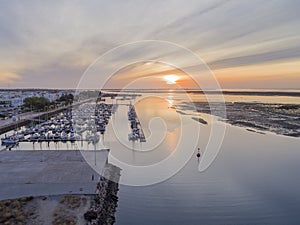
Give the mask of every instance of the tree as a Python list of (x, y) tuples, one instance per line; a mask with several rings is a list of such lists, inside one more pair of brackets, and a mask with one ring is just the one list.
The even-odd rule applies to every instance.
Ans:
[(72, 104), (74, 99), (74, 98), (73, 94), (63, 94), (58, 100), (57, 98), (57, 102), (62, 102), (60, 103), (64, 102), (65, 105)]
[(50, 105), (50, 103), (49, 99), (48, 99), (44, 97), (29, 97), (24, 99), (24, 107), (31, 109), (32, 108), (34, 110), (41, 111), (39, 110), (44, 110), (45, 107)]

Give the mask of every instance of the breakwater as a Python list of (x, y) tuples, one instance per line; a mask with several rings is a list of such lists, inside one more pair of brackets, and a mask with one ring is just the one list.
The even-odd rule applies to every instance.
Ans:
[(103, 171), (103, 175), (100, 178), (98, 184), (97, 182), (96, 194), (92, 202), (91, 207), (84, 215), (85, 220), (92, 225), (99, 225), (97, 224), (106, 225), (111, 225), (115, 223), (115, 214), (117, 206), (118, 201), (118, 197), (117, 195), (119, 188), (120, 168), (117, 167), (111, 164), (106, 164)]

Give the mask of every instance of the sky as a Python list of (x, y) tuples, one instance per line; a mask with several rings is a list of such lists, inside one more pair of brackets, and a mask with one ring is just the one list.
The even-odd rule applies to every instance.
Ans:
[[(300, 0), (270, 0), (266, 1), (256, 0), (190, 0), (186, 1), (174, 0), (143, 0), (124, 0), (105, 1), (99, 0), (81, 1), (77, 0), (69, 1), (65, 0), (57, 1), (46, 0), (42, 1), (33, 0), (23, 1), (12, 0), (8, 1), (0, 1), (0, 87), (5, 88), (33, 87), (44, 88), (76, 88), (89, 66), (106, 53), (126, 44), (146, 40), (155, 40), (168, 42), (188, 50), (198, 56), (216, 78), (221, 87), (225, 89), (300, 89)], [(139, 78), (145, 78), (148, 82), (140, 82), (140, 86), (146, 88), (162, 87), (167, 88), (173, 86), (172, 82), (166, 82), (165, 76), (172, 74), (179, 77), (177, 84), (189, 89), (193, 86), (184, 73), (184, 68), (194, 68), (193, 72), (201, 77), (202, 72), (179, 51), (154, 51), (144, 46), (119, 53), (103, 64), (97, 77), (107, 76), (106, 72), (110, 71), (118, 65), (123, 65), (115, 71), (107, 87), (123, 87)], [(180, 62), (180, 68), (160, 61), (166, 54), (171, 61)], [(141, 62), (146, 59), (157, 61), (157, 63)], [(140, 57), (140, 61), (133, 63), (129, 61)], [(98, 83), (96, 76), (93, 82)]]

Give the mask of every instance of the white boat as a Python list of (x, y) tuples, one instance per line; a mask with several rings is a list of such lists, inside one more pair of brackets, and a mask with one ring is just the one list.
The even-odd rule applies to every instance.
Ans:
[(22, 133), (17, 133), (16, 136), (18, 140), (23, 140), (24, 138), (24, 134)]
[(97, 128), (97, 132), (98, 130), (102, 135), (105, 131), (105, 127), (102, 125), (103, 126), (98, 126)]
[(41, 142), (45, 140), (46, 138), (45, 134), (44, 133), (42, 134), (38, 137), (38, 142)]
[(77, 133), (81, 135), (85, 130), (85, 128), (83, 127), (75, 127), (76, 134)]
[(53, 134), (52, 136), (49, 132), (46, 136), (46, 140), (52, 140), (53, 138)]
[(94, 134), (93, 139), (93, 143), (95, 143), (99, 142), (100, 138), (98, 134)]
[(40, 136), (36, 133), (34, 134), (32, 134), (29, 139), (30, 141), (34, 141), (38, 139), (39, 137)]
[(1, 140), (1, 144), (4, 145), (14, 145), (18, 143), (18, 141), (14, 139), (10, 138), (4, 138), (2, 139)]
[(76, 136), (74, 132), (71, 132), (70, 135), (70, 141), (75, 141), (76, 140)]
[(131, 140), (137, 140), (139, 137), (139, 135), (135, 133), (132, 133), (128, 134), (128, 139)]
[(60, 133), (56, 132), (54, 135), (54, 139), (56, 140), (60, 139), (61, 135), (60, 137)]
[(91, 134), (89, 132), (85, 135), (87, 136), (85, 137), (87, 141), (92, 141), (92, 139), (93, 139)]
[(63, 131), (61, 134), (61, 139), (63, 140), (67, 140), (68, 138), (68, 134), (67, 133)]

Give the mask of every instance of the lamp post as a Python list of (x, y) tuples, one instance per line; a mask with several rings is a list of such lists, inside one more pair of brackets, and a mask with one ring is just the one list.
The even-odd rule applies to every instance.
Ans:
[[(48, 120), (48, 106), (45, 106), (44, 109), (44, 111), (46, 111), (46, 120)], [(47, 110), (45, 110), (45, 109), (46, 109)]]

